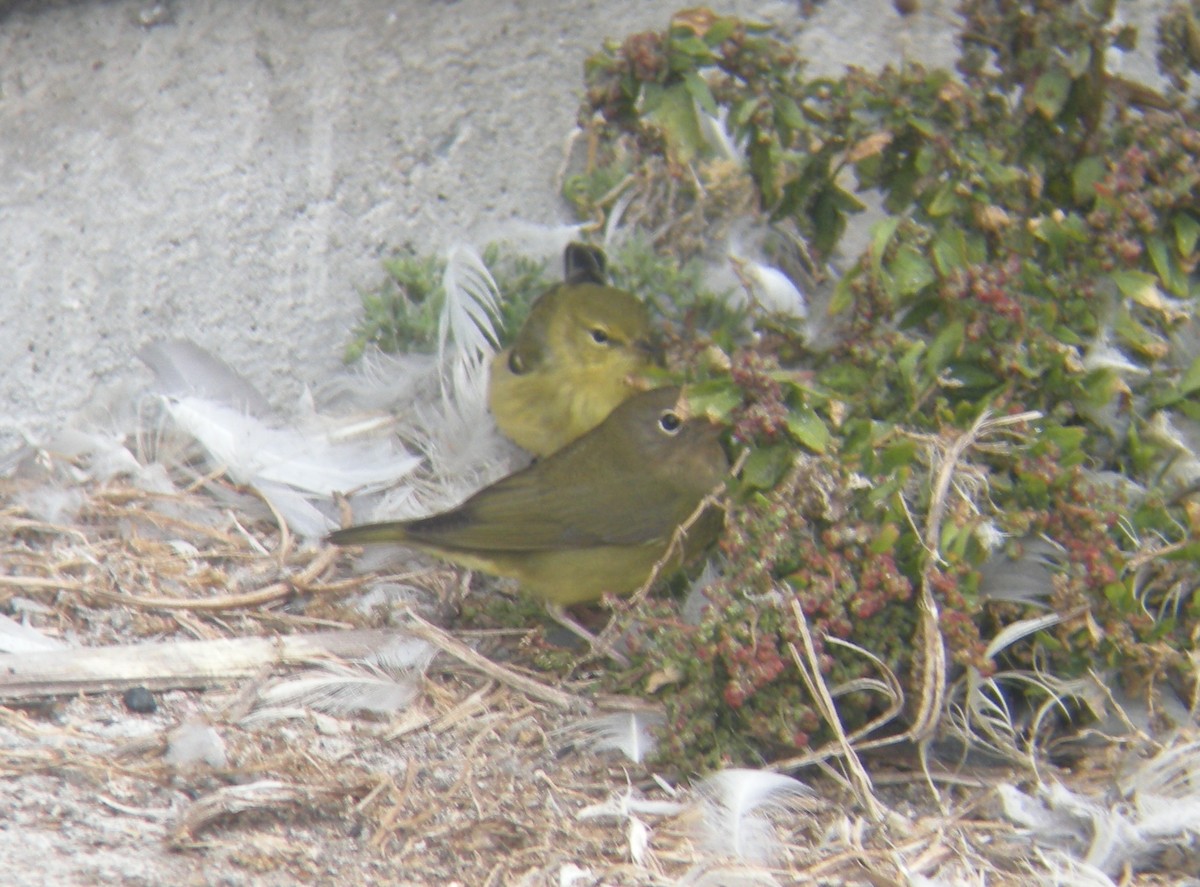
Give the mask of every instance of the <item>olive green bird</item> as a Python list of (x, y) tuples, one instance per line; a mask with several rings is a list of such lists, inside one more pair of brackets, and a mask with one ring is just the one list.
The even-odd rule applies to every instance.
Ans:
[(649, 312), (644, 304), (631, 293), (606, 285), (604, 253), (592, 247), (571, 243), (564, 252), (565, 280), (539, 296), (511, 346), (497, 355), (491, 364), (488, 400), (499, 429), (516, 444), (540, 457), (547, 456), (601, 423), (615, 407), (638, 390), (630, 384), (630, 378), (651, 365)]
[[(617, 407), (603, 423), (557, 452), (485, 488), (451, 510), (422, 519), (355, 526), (332, 533), (327, 539), (336, 544), (394, 543), (421, 550), (461, 566), (515, 579), (529, 592), (559, 607), (597, 600), (606, 592), (625, 596), (641, 587), (670, 547), (676, 530), (722, 482), (729, 464), (718, 438), (721, 429), (703, 418), (690, 418), (679, 387), (640, 392)], [(664, 576), (707, 547), (720, 531), (724, 512), (712, 506), (687, 530), (662, 569)]]

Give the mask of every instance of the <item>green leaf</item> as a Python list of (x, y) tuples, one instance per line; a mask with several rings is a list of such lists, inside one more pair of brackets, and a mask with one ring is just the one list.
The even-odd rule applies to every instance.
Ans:
[(737, 131), (744, 129), (757, 112), (764, 99), (755, 97), (738, 102), (732, 108), (729, 117), (731, 128)]
[(1109, 276), (1122, 295), (1145, 307), (1151, 307), (1162, 304), (1162, 297), (1158, 289), (1156, 276), (1147, 273), (1133, 270), (1115, 271)]
[(1173, 551), (1164, 554), (1163, 556), (1169, 560), (1195, 563), (1200, 564), (1200, 543), (1191, 543)]
[[(846, 204), (846, 193), (831, 182), (818, 188), (812, 199), (810, 212), (814, 230), (812, 246), (817, 253), (827, 255), (832, 252), (845, 228), (845, 213), (843, 208)], [(789, 187), (789, 194), (793, 191)]]
[(1004, 385), (1004, 380), (998, 377), (995, 372), (984, 369), (974, 362), (955, 360), (947, 361), (946, 367), (951, 377), (961, 386), (957, 391), (958, 395), (963, 395), (978, 399), (985, 391)]
[(1193, 361), (1185, 372), (1179, 383), (1179, 391), (1183, 396), (1187, 396), (1195, 392), (1200, 389), (1200, 356)]
[(938, 131), (936, 126), (930, 121), (924, 118), (916, 116), (910, 116), (907, 121), (911, 127), (918, 132), (928, 138), (932, 138), (936, 136)]
[(1159, 454), (1158, 449), (1151, 443), (1143, 441), (1136, 422), (1131, 422), (1129, 426), (1128, 439), (1128, 450), (1133, 467), (1137, 475), (1142, 474), (1150, 469)]
[(852, 271), (844, 275), (837, 281), (827, 310), (830, 316), (834, 316), (848, 309), (854, 302), (854, 296), (852, 284), (858, 273), (858, 265)]
[(963, 342), (965, 333), (964, 323), (956, 319), (944, 326), (937, 334), (933, 340), (925, 357), (925, 365), (930, 375), (936, 377), (939, 373), (957, 353)]
[(889, 522), (881, 525), (874, 539), (870, 542), (869, 548), (873, 554), (884, 554), (892, 551), (900, 536), (900, 530), (896, 524)]
[[(670, 51), (684, 55), (689, 61), (684, 64), (689, 64), (696, 59), (707, 61), (714, 57), (710, 46), (689, 30), (681, 30), (673, 34), (670, 41)], [(684, 69), (673, 61), (672, 68), (678, 71)]]
[(969, 266), (971, 262), (964, 233), (961, 228), (954, 226), (948, 226), (939, 232), (933, 243), (931, 251), (935, 265), (939, 273), (946, 277), (952, 272)]
[(744, 465), (740, 480), (743, 485), (753, 489), (765, 490), (773, 488), (792, 465), (795, 451), (792, 445), (786, 443), (752, 449)]
[(957, 183), (948, 181), (939, 186), (926, 208), (927, 213), (933, 218), (941, 218), (962, 208), (962, 200), (957, 191)]
[(777, 122), (793, 132), (803, 130), (806, 126), (806, 120), (798, 105), (791, 97), (784, 94), (778, 94), (773, 97), (773, 106)]
[(1032, 92), (1032, 102), (1045, 119), (1051, 120), (1055, 119), (1061, 111), (1069, 95), (1072, 81), (1068, 73), (1060, 68), (1054, 68), (1043, 73), (1038, 79)]
[(841, 395), (849, 395), (856, 398), (869, 383), (871, 376), (865, 369), (846, 362), (835, 362), (826, 367), (819, 372), (817, 379), (820, 385)]
[(737, 24), (737, 19), (731, 16), (717, 18), (708, 29), (703, 36), (704, 42), (710, 46), (716, 46), (725, 41), (736, 30)]
[(714, 379), (688, 385), (685, 390), (688, 406), (692, 411), (727, 425), (733, 412), (742, 402), (742, 394), (730, 379)]
[(882, 279), (882, 259), (901, 221), (900, 216), (889, 216), (880, 220), (873, 225), (871, 231), (871, 253), (872, 269), (876, 279)]
[(704, 112), (714, 117), (718, 116), (718, 107), (706, 79), (694, 71), (689, 71), (684, 78), (684, 85), (688, 92)]
[(982, 164), (982, 170), (988, 183), (999, 188), (1005, 188), (1021, 182), (1025, 177), (1025, 172), (1019, 167), (990, 160), (985, 160)]
[(1175, 231), (1177, 248), (1181, 257), (1190, 261), (1196, 248), (1197, 241), (1200, 236), (1200, 223), (1192, 216), (1186, 213), (1180, 213), (1173, 218), (1172, 223)]
[(1070, 213), (1061, 217), (1051, 215), (1038, 217), (1031, 231), (1036, 237), (1055, 249), (1061, 252), (1071, 243), (1088, 243), (1091, 237), (1085, 222), (1077, 213)]
[(940, 312), (944, 306), (940, 299), (932, 298), (925, 298), (914, 302), (910, 309), (900, 318), (899, 328), (903, 330), (918, 328), (933, 315)]
[(825, 453), (830, 440), (830, 434), (828, 428), (812, 408), (806, 404), (801, 403), (790, 407), (787, 416), (786, 423), (789, 431), (798, 442), (819, 454)]
[(940, 155), (940, 152), (934, 149), (932, 145), (924, 145), (917, 151), (914, 162), (914, 169), (922, 176), (926, 176), (933, 170), (934, 164)]
[(1146, 245), (1148, 254), (1166, 290), (1181, 299), (1188, 296), (1188, 282), (1186, 276), (1174, 261), (1166, 243), (1161, 237), (1153, 236), (1147, 239)]
[(874, 505), (885, 503), (895, 495), (904, 487), (908, 480), (908, 471), (901, 470), (893, 475), (878, 481), (871, 487), (867, 494), (867, 500)]
[(1193, 422), (1200, 423), (1200, 405), (1192, 400), (1182, 400), (1176, 407), (1179, 413)]
[(974, 528), (966, 524), (960, 524), (948, 520), (943, 526), (939, 546), (939, 554), (953, 562), (961, 562), (968, 546), (974, 538)]
[(1115, 582), (1107, 585), (1103, 590), (1104, 595), (1111, 605), (1120, 612), (1130, 613), (1140, 608), (1133, 591), (1122, 582)]
[(1085, 206), (1089, 205), (1096, 199), (1097, 195), (1095, 188), (1096, 183), (1102, 180), (1107, 172), (1106, 165), (1100, 157), (1092, 156), (1083, 159), (1076, 164), (1072, 172), (1073, 199), (1079, 204)]
[(1066, 59), (1066, 68), (1072, 79), (1077, 79), (1086, 73), (1091, 62), (1092, 56), (1091, 48), (1085, 44), (1074, 50)]
[(918, 292), (936, 280), (936, 273), (930, 263), (913, 247), (905, 245), (898, 250), (888, 269), (900, 296), (909, 296)]
[(1084, 409), (1098, 410), (1107, 406), (1123, 387), (1119, 374), (1110, 369), (1101, 369), (1089, 373), (1081, 380), (1081, 392)]
[(913, 439), (905, 438), (889, 445), (884, 450), (880, 458), (880, 464), (883, 470), (890, 473), (898, 468), (910, 465), (916, 456), (917, 452), (917, 444)]
[(1130, 346), (1136, 350), (1138, 355), (1153, 361), (1159, 359), (1170, 349), (1166, 340), (1137, 320), (1123, 305), (1112, 319), (1112, 328), (1121, 344)]
[[(662, 130), (668, 145), (682, 162), (689, 161), (700, 153), (704, 144), (696, 108), (696, 104), (685, 84), (678, 83), (660, 90), (653, 107), (653, 111), (644, 115)], [(650, 89), (648, 85), (646, 105), (650, 106)]]
[(898, 362), (898, 367), (902, 377), (911, 381), (915, 378), (917, 362), (926, 349), (925, 342), (917, 339), (900, 358)]

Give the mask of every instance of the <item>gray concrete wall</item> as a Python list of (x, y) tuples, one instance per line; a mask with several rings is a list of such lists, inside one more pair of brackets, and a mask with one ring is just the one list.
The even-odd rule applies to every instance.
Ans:
[[(530, 2), (381, 0), (268, 2), (115, 0), (104, 2), (10, 4), (0, 15), (0, 261), (0, 427), (42, 434), (87, 400), (95, 386), (134, 372), (137, 347), (163, 335), (187, 335), (238, 367), (277, 404), (286, 404), (308, 385), (334, 372), (358, 307), (357, 290), (380, 279), (379, 257), (403, 242), (430, 249), (512, 218), (547, 224), (567, 220), (553, 181), (582, 91), (582, 59), (605, 39), (664, 25), (678, 1)], [(852, 61), (872, 65), (907, 54), (937, 64), (953, 53), (949, 0), (925, 0), (918, 15), (901, 20), (887, 0), (829, 0), (799, 40), (817, 70), (832, 72)], [(798, 5), (738, 0), (718, 5), (719, 10), (772, 19), (795, 31)]]

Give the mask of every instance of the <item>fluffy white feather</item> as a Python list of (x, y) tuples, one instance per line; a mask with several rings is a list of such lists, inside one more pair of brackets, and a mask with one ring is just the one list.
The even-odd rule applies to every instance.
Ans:
[(619, 711), (587, 719), (576, 726), (586, 737), (585, 743), (593, 752), (617, 750), (635, 763), (640, 763), (655, 749), (656, 741), (651, 731), (664, 721), (663, 715), (653, 712)]
[(342, 407), (373, 411), (400, 412), (411, 404), (426, 401), (439, 396), (440, 366), (435, 355), (426, 353), (388, 354), (376, 349), (370, 349), (365, 352), (353, 371), (337, 375), (321, 384), (317, 397), (321, 403), (337, 404)]
[(342, 714), (363, 711), (386, 714), (394, 713), (406, 707), (416, 695), (420, 685), (410, 677), (397, 677), (366, 665), (352, 666), (329, 665), (322, 671), (312, 671), (273, 686), (262, 694), (262, 702), (269, 708), (298, 706), (332, 714)]
[(769, 314), (779, 314), (803, 320), (808, 316), (807, 302), (804, 294), (786, 274), (777, 267), (750, 257), (733, 252), (731, 247), (729, 258), (752, 304)]
[(1031, 618), (1015, 622), (1008, 625), (994, 636), (985, 651), (984, 656), (991, 659), (998, 653), (1021, 639), (1053, 626), (1062, 621), (1062, 615), (1057, 613), (1050, 613), (1039, 617)]
[(1066, 559), (1063, 547), (1047, 539), (1034, 536), (1023, 541), (1020, 555), (1015, 559), (1003, 551), (995, 551), (981, 569), (979, 593), (982, 598), (1031, 604), (1045, 604), (1053, 590), (1052, 578), (1064, 569)]
[[(411, 449), (424, 455), (423, 468), (373, 501), (362, 503), (359, 518), (369, 520), (418, 517), (456, 505), (471, 493), (515, 467), (520, 455), (498, 432), (487, 405), (488, 368), (498, 342), (497, 320), (501, 295), (478, 253), (460, 244), (448, 251), (443, 282), (445, 298), (439, 322), (438, 356), (426, 362), (416, 358), (373, 358), (368, 367), (368, 391), (373, 385), (372, 407), (385, 406), (396, 414), (395, 432)], [(404, 385), (379, 379), (399, 372), (411, 377)], [(378, 393), (391, 391), (398, 398), (386, 403)]]
[(1031, 795), (1007, 784), (998, 789), (1006, 817), (1030, 830), (1033, 840), (1043, 848), (1064, 853), (1110, 877), (1124, 870), (1141, 871), (1171, 848), (1196, 864), (1196, 846), (1200, 838), (1200, 743), (1191, 743), (1167, 749), (1130, 770), (1121, 780), (1124, 797), (1089, 796), (1071, 791), (1060, 784), (1038, 784)]
[(1161, 409), (1152, 416), (1146, 428), (1146, 437), (1173, 450), (1166, 464), (1166, 476), (1179, 487), (1186, 488), (1200, 481), (1200, 426), (1189, 419)]
[(472, 493), (528, 461), (528, 456), (502, 437), (485, 406), (465, 404), (450, 399), (415, 405), (397, 429), (398, 434), (413, 448), (425, 455), (423, 470), (409, 477), (406, 482), (386, 491), (364, 514), (369, 520), (402, 519), (424, 516), (457, 505)]
[(1190, 742), (1161, 752), (1127, 773), (1119, 781), (1120, 787), (1131, 803), (1136, 814), (1141, 834), (1156, 841), (1187, 841), (1193, 845), (1200, 840), (1200, 742)]
[(778, 859), (781, 849), (770, 818), (771, 814), (789, 811), (801, 799), (811, 797), (813, 793), (807, 786), (792, 777), (767, 771), (733, 768), (717, 772), (703, 780), (698, 787), (703, 815), (704, 846), (711, 854), (731, 857), (747, 862), (766, 864)]
[(225, 468), (235, 481), (254, 487), (279, 511), (298, 534), (307, 537), (319, 536), (335, 527), (333, 522), (317, 504), (318, 500), (330, 510), (333, 494), (380, 490), (416, 469), (421, 460), (403, 451), (387, 440), (359, 441), (339, 441), (326, 431), (308, 432), (270, 426), (266, 422), (230, 406), (195, 396), (164, 399), (165, 409), (179, 427), (198, 441), (214, 464)]
[(26, 510), (35, 519), (51, 524), (60, 524), (72, 522), (77, 518), (80, 510), (87, 501), (87, 497), (83, 490), (75, 487), (64, 488), (54, 484), (48, 484), (19, 492), (14, 498), (16, 503)]
[(167, 763), (177, 767), (190, 767), (202, 764), (215, 769), (224, 768), (227, 764), (227, 755), (225, 742), (219, 733), (211, 725), (199, 720), (191, 720), (184, 723), (170, 734), (164, 755), (164, 759)]
[(476, 242), (492, 244), (503, 244), (510, 252), (553, 263), (561, 261), (565, 249), (568, 244), (581, 238), (584, 224), (556, 225), (547, 225), (519, 220), (510, 220), (499, 224), (489, 225), (481, 229)]
[(48, 636), (32, 627), (16, 621), (0, 613), (0, 652), (9, 653), (27, 653), (66, 649), (68, 645), (57, 639)]
[(436, 656), (438, 651), (433, 645), (423, 640), (405, 635), (398, 634), (386, 644), (369, 655), (365, 660), (371, 665), (395, 674), (424, 674)]
[(611, 796), (603, 803), (590, 805), (579, 812), (576, 817), (581, 820), (612, 821), (625, 826), (625, 838), (630, 858), (637, 866), (646, 866), (650, 861), (650, 842), (651, 830), (641, 818), (642, 815), (673, 816), (680, 814), (686, 809), (685, 805), (674, 801), (653, 801), (641, 798), (630, 787), (623, 794)]
[(458, 364), (470, 367), (481, 365), (486, 369), (487, 360), (498, 350), (499, 339), (494, 320), (498, 316), (500, 296), (496, 283), (476, 251), (458, 244), (448, 251), (443, 279), (445, 301), (439, 321), (438, 344), (438, 358), (444, 365), (448, 356), (448, 344), (452, 342), (459, 355)]
[(577, 866), (573, 863), (567, 863), (560, 868), (558, 881), (559, 887), (578, 887), (582, 885), (589, 887), (597, 882), (595, 873), (592, 869)]
[(348, 433), (346, 426), (361, 429), (357, 416), (338, 422), (310, 413), (308, 427), (296, 429), (271, 418), (265, 401), (252, 386), (225, 363), (190, 341), (176, 340), (149, 344), (138, 354), (156, 373), (162, 405), (176, 427), (200, 444), (213, 464), (223, 467), (235, 481), (255, 488), (282, 516), (297, 534), (309, 538), (325, 534), (336, 525), (331, 518), (333, 494), (381, 490), (416, 469), (421, 459), (406, 452), (381, 433), (369, 438)]
[(707, 594), (707, 588), (721, 576), (719, 570), (712, 560), (708, 560), (701, 573), (691, 584), (685, 597), (681, 612), (684, 623), (690, 625), (698, 625), (701, 621), (704, 611), (711, 603)]
[(365, 711), (380, 714), (392, 714), (406, 707), (419, 692), (423, 674), (438, 651), (420, 639), (399, 638), (388, 647), (354, 663), (342, 664), (332, 663), (285, 680), (266, 689), (261, 696), (259, 719), (270, 718), (276, 709), (298, 706), (332, 714), (342, 714)]
[(604, 802), (586, 807), (577, 814), (579, 820), (622, 820), (638, 815), (672, 816), (681, 814), (686, 808), (685, 804), (675, 801), (655, 801), (642, 798), (630, 789), (621, 794), (612, 796)]
[(165, 405), (175, 421), (202, 444), (216, 464), (224, 466), (236, 481), (252, 485), (260, 481), (269, 481), (323, 497), (386, 486), (415, 468), (421, 460), (405, 452), (398, 452), (385, 441), (365, 442), (336, 442), (326, 433), (306, 433), (286, 428), (272, 427), (252, 416), (211, 400), (195, 397), (169, 398)]
[(1149, 375), (1150, 369), (1134, 362), (1111, 342), (1111, 330), (1106, 326), (1101, 331), (1089, 347), (1082, 361), (1083, 368), (1090, 372), (1103, 369), (1110, 369), (1121, 375), (1134, 375), (1138, 376)]
[(727, 127), (728, 109), (720, 108), (717, 117), (702, 111), (698, 114), (701, 133), (707, 145), (727, 160), (735, 161), (743, 167), (747, 166), (744, 149), (745, 139), (736, 140)]
[(1117, 887), (1117, 883), (1096, 867), (1081, 861), (1067, 853), (1057, 851), (1038, 854), (1047, 871), (1037, 882), (1045, 887)]
[(137, 477), (142, 470), (142, 466), (130, 450), (125, 446), (125, 435), (96, 429), (68, 427), (56, 434), (45, 449), (83, 464), (85, 477), (102, 482), (121, 476)]
[(160, 393), (175, 396), (191, 395), (215, 401), (258, 416), (268, 416), (271, 411), (268, 401), (250, 382), (230, 367), (227, 363), (190, 340), (176, 339), (151, 342), (137, 352), (137, 357), (154, 371)]

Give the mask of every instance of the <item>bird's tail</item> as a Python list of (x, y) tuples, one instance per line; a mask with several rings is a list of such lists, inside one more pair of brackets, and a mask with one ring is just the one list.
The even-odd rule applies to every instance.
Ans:
[(338, 545), (358, 545), (374, 543), (402, 543), (408, 538), (404, 522), (384, 522), (349, 527), (333, 532), (326, 537), (326, 541)]

